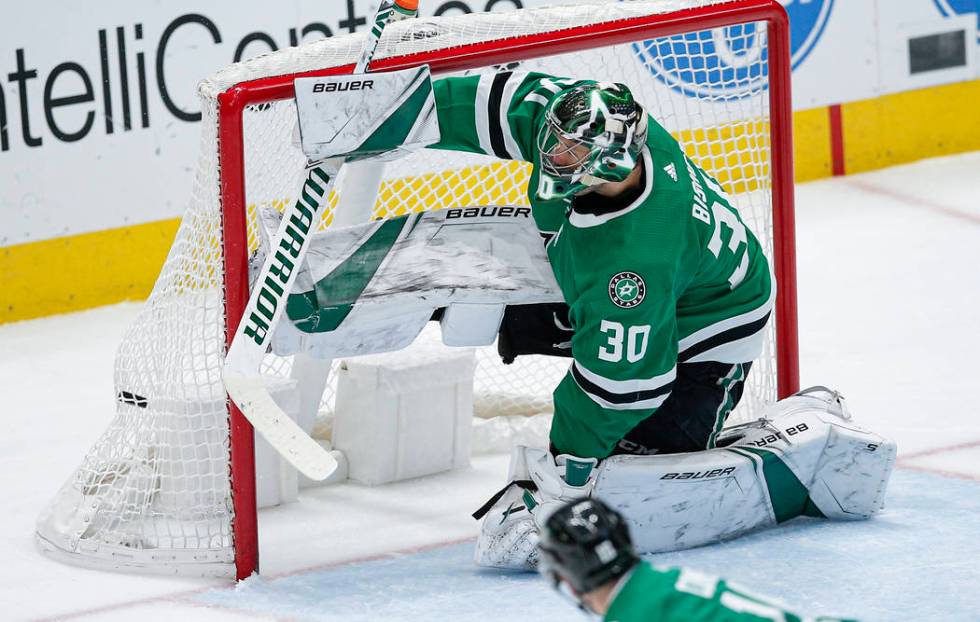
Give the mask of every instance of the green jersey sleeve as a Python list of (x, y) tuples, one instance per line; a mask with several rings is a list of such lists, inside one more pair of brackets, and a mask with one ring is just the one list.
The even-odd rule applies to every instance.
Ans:
[(541, 73), (518, 71), (502, 71), (439, 79), (433, 83), (441, 140), (428, 148), (484, 154), (507, 160), (525, 161), (533, 165), (527, 188), (527, 197), (533, 208), (532, 212), (536, 225), (543, 236), (550, 237), (557, 231), (567, 206), (563, 200), (541, 201), (534, 196), (540, 180), (540, 154), (537, 144), (537, 136), (548, 104), (555, 95), (568, 88), (589, 82), (556, 77)]
[(460, 151), (490, 155), (509, 160), (520, 160), (536, 164), (539, 160), (536, 143), (536, 137), (548, 103), (557, 92), (584, 82), (554, 77), (540, 73), (516, 71), (503, 71), (440, 79), (433, 82), (441, 140), (429, 148)]
[[(764, 598), (752, 595), (729, 584), (725, 581), (699, 572), (678, 568), (655, 568), (642, 561), (629, 576), (614, 598), (604, 618), (605, 622), (764, 622), (772, 621), (795, 622), (814, 618), (803, 618)], [(815, 618), (824, 622), (846, 622), (836, 618)]]

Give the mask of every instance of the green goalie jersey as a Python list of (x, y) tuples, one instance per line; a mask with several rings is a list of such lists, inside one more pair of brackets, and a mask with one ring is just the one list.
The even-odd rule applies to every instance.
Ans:
[(571, 312), (573, 364), (554, 394), (555, 416), (550, 439), (560, 451), (584, 457), (606, 458), (620, 438), (659, 407), (670, 393), (678, 364), (697, 362), (746, 363), (759, 356), (775, 293), (768, 263), (756, 238), (746, 226), (721, 186), (687, 158), (675, 139), (652, 119), (641, 158), (644, 171), (642, 188), (630, 202), (613, 210), (596, 208), (596, 197), (544, 201), (536, 199), (541, 155), (535, 140), (548, 103), (558, 92), (582, 83), (535, 73), (509, 71), (438, 80), (434, 86), (441, 140), (433, 148), (475, 152), (534, 164), (528, 191), (533, 217), (546, 245), (553, 271)]

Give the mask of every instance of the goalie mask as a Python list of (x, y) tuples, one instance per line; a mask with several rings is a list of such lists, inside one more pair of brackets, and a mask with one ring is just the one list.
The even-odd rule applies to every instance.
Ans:
[(633, 547), (627, 526), (620, 514), (595, 498), (576, 499), (563, 506), (548, 518), (540, 535), (539, 547), (541, 555), (540, 572), (552, 581), (554, 587), (559, 590), (565, 583), (573, 591), (576, 598), (623, 576), (640, 561)]
[(544, 122), (538, 131), (537, 144), (541, 157), (540, 173), (537, 198), (545, 200), (571, 196), (591, 186), (625, 180), (635, 167), (646, 139), (647, 129), (646, 113), (633, 97), (627, 86), (617, 83), (587, 83), (561, 92), (550, 101), (545, 112)]

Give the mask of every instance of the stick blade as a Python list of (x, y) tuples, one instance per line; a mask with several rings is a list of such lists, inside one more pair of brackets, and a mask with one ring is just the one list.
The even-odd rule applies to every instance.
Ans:
[(261, 378), (253, 376), (231, 369), (226, 365), (223, 370), (223, 378), (226, 390), (246, 418), (252, 425), (272, 446), (281, 455), (302, 474), (311, 479), (321, 481), (330, 476), (338, 466), (337, 461), (276, 404)]

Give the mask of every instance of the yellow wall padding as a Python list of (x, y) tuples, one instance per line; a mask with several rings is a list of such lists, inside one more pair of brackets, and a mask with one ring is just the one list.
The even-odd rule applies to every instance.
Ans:
[[(134, 226), (0, 248), (0, 324), (147, 297), (177, 230), (178, 218)], [(980, 80), (890, 95), (842, 105), (846, 173), (854, 173), (941, 155), (980, 150)], [(496, 164), (479, 171), (467, 170), (448, 175), (427, 175), (384, 183), (378, 200), (387, 202), (387, 212), (376, 211), (375, 216), (388, 216), (453, 204), (526, 204), (524, 189), (529, 175), (528, 165), (513, 162)], [(761, 122), (749, 122), (740, 127), (690, 131), (679, 136), (687, 151), (721, 181), (737, 191), (756, 189), (743, 181), (746, 173), (768, 165), (756, 161), (757, 144), (768, 128)], [(794, 159), (797, 183), (831, 176), (832, 171), (828, 107), (794, 112)], [(337, 196), (332, 196), (323, 221), (329, 221)], [(290, 199), (276, 199), (272, 205), (281, 211)], [(249, 206), (253, 220), (256, 206)], [(403, 197), (394, 202), (393, 194)]]
[(0, 323), (8, 322), (79, 310), (126, 300), (139, 300), (147, 297), (175, 236), (179, 218), (151, 223), (0, 248)]
[(794, 135), (794, 155), (795, 179), (798, 183), (827, 177), (831, 175), (831, 151), (829, 113), (827, 106), (813, 109), (798, 111), (794, 113), (793, 131)]
[(873, 99), (843, 104), (842, 111), (846, 173), (851, 174), (937, 156), (980, 150), (980, 81), (971, 81), (888, 95)]

